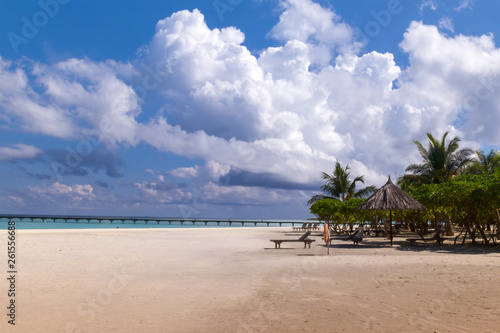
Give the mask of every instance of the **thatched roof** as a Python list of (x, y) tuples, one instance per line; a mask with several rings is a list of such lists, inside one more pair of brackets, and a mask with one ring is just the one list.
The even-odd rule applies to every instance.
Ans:
[(397, 186), (393, 184), (389, 176), (388, 182), (376, 192), (372, 195), (356, 209), (363, 210), (404, 210), (408, 209), (415, 210), (424, 210), (427, 208), (421, 204)]

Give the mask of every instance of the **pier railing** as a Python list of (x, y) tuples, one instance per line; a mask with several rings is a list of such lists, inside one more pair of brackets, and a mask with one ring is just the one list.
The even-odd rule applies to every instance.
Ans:
[(242, 225), (240, 226), (250, 225), (259, 226), (257, 225), (276, 226), (290, 225), (293, 226), (312, 222), (309, 220), (292, 220), (254, 219), (209, 218), (187, 218), (165, 217), (152, 217), (108, 216), (60, 215), (34, 215), (12, 214), (0, 214), (0, 218), (12, 220), (13, 219), (20, 222), (41, 222), (64, 223), (91, 223), (125, 224), (166, 224), (191, 225), (201, 224), (208, 225), (230, 225)]

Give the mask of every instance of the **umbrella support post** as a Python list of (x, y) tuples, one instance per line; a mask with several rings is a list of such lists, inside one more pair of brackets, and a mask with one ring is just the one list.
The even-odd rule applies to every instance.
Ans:
[(390, 224), (390, 242), (392, 248), (393, 245), (393, 238), (392, 221), (392, 210), (390, 210), (390, 216), (389, 220)]
[(365, 202), (360, 205), (357, 209), (362, 210), (382, 210), (386, 211), (389, 210), (390, 214), (390, 238), (391, 248), (393, 245), (392, 210), (404, 210), (408, 209), (419, 210), (425, 210), (425, 207), (400, 188), (393, 184), (389, 175), (389, 178), (386, 184), (376, 192), (369, 197)]

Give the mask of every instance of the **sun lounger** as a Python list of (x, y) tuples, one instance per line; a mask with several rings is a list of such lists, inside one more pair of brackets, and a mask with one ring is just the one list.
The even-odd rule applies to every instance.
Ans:
[(301, 227), (293, 227), (293, 231), (301, 231), (306, 229), (307, 223), (303, 223)]
[[(364, 230), (365, 229), (361, 226), (356, 229), (356, 230), (353, 234), (346, 238), (343, 239), (353, 241), (353, 245), (359, 245), (359, 242), (363, 240)], [(332, 238), (330, 238), (330, 246), (331, 244)]]
[[(359, 242), (363, 240), (363, 238), (351, 237), (353, 238), (343, 238), (343, 240), (346, 240), (353, 241), (353, 245), (359, 245)], [(329, 241), (330, 241), (330, 245), (332, 245), (332, 240), (334, 240), (334, 238), (330, 238)]]
[(363, 226), (361, 226), (356, 229), (356, 231), (352, 235), (348, 237), (348, 239), (353, 241), (353, 245), (359, 245), (359, 241), (361, 241), (363, 240), (364, 230)]
[(311, 233), (311, 231), (307, 231), (306, 233), (299, 238), (297, 239), (288, 239), (274, 240), (270, 240), (270, 241), (275, 243), (275, 249), (277, 249), (281, 248), (281, 243), (286, 242), (303, 242), (304, 244), (304, 249), (308, 245), (310, 249), (310, 244), (315, 241), (308, 238), (308, 237)]
[(349, 239), (353, 241), (353, 245), (359, 245), (358, 243), (364, 239), (362, 238), (352, 237), (354, 238)]

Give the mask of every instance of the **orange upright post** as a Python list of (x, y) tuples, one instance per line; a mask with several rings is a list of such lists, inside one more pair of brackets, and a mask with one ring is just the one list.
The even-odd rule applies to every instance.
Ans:
[(327, 253), (329, 256), (329, 242), (330, 238), (329, 231), (329, 219), (327, 219), (327, 223), (324, 226), (324, 239), (327, 245)]

